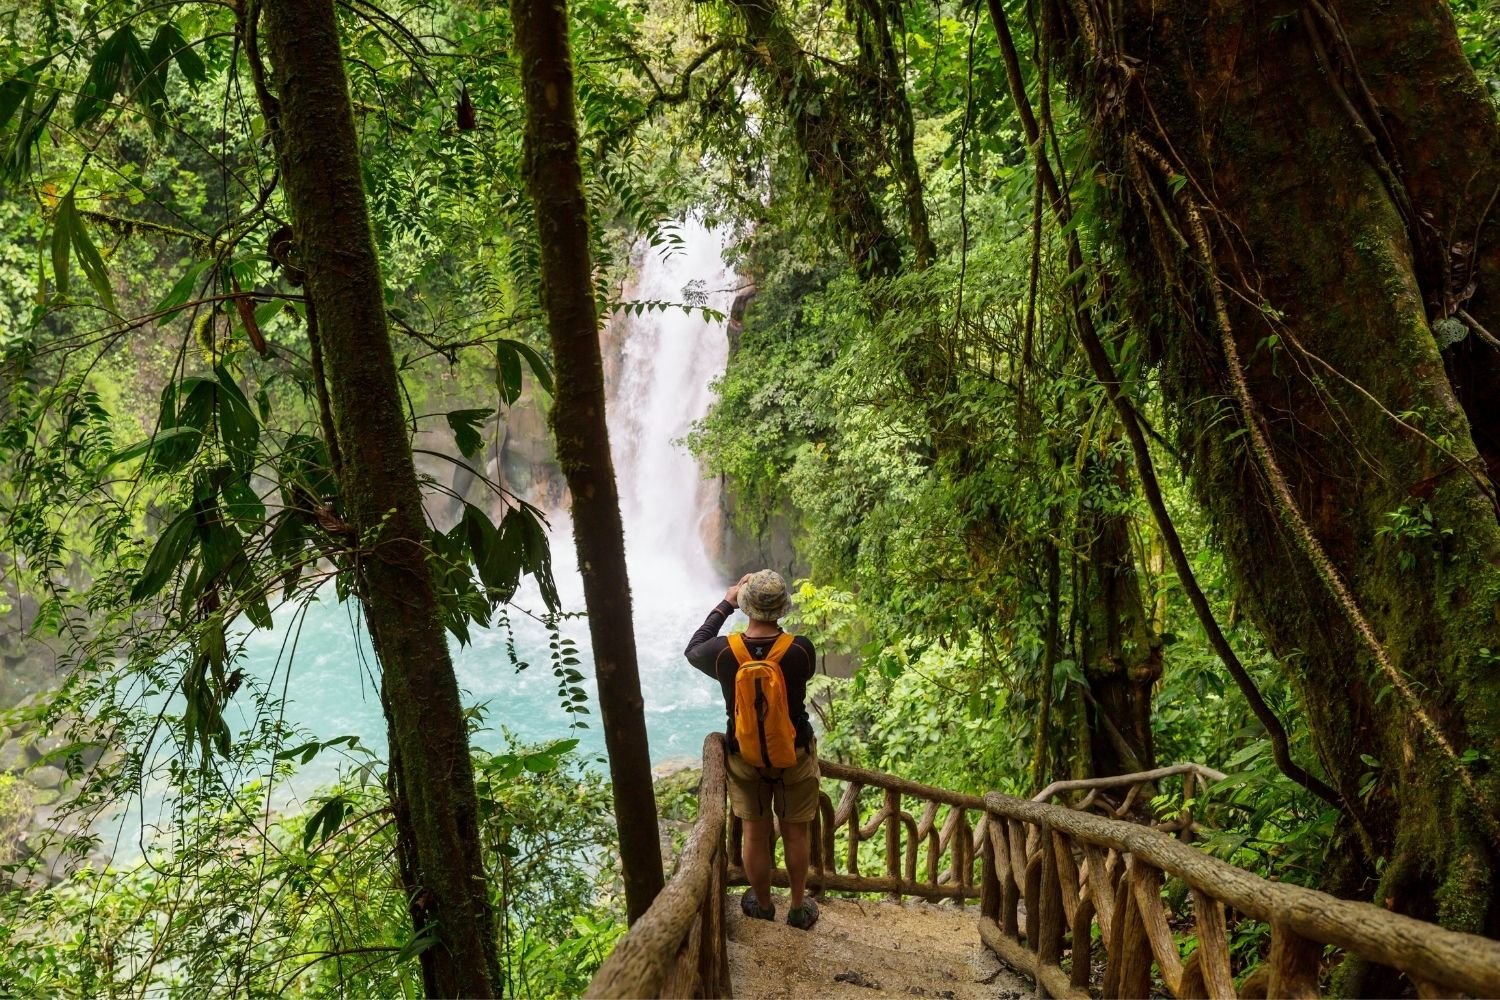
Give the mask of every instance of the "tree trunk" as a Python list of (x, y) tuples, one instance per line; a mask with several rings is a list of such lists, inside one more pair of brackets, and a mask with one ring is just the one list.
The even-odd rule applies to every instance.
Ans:
[(901, 60), (891, 30), (892, 21), (900, 22), (902, 11), (899, 0), (860, 0), (864, 33), (869, 34), (860, 44), (869, 49), (874, 68), (876, 109), (891, 131), (892, 144), (890, 162), (900, 184), (903, 203), (906, 210), (909, 239), (913, 249), (915, 268), (923, 271), (936, 260), (937, 250), (930, 233), (930, 225), (920, 168), (915, 155), (915, 126)]
[(390, 792), (397, 820), (400, 861), (415, 931), (435, 932), (436, 944), (421, 953), (424, 987), (431, 996), (494, 996), (502, 984), (477, 822), (478, 810), (466, 725), (426, 554), (429, 536), (406, 429), (383, 301), (383, 286), (363, 189), (357, 141), (332, 0), (267, 0), (264, 24), (281, 108), (277, 144), (286, 197), (300, 245), (309, 301), (315, 306), (342, 466), (342, 509), (359, 541), (358, 586), (381, 673), (390, 739)]
[(1095, 454), (1086, 461), (1084, 471), (1084, 510), (1080, 512), (1080, 548), (1089, 555), (1080, 575), (1081, 665), (1088, 684), (1090, 751), (1095, 776), (1109, 776), (1147, 770), (1156, 766), (1151, 722), (1153, 689), (1162, 672), (1162, 650), (1159, 639), (1151, 632), (1129, 536), (1130, 514), (1118, 507), (1131, 492), (1124, 459)]
[(604, 379), (598, 336), (598, 317), (593, 290), (588, 218), (580, 164), (565, 0), (511, 0), (526, 106), (526, 175), (534, 204), (541, 255), (542, 300), (558, 376), (552, 418), (559, 460), (571, 492), (576, 546), (588, 613), (602, 721), (610, 765), (628, 913), (632, 923), (644, 913), (663, 886), (663, 871), (642, 695), (640, 689), (622, 525), (606, 423)]
[(902, 248), (888, 226), (866, 179), (855, 166), (866, 141), (850, 126), (829, 89), (819, 86), (819, 76), (773, 0), (732, 0), (745, 22), (749, 55), (762, 80), (764, 95), (786, 118), (810, 172), (828, 194), (831, 219), (858, 274), (863, 279), (890, 279), (902, 270)]
[[(1490, 207), (1500, 181), (1500, 129), (1462, 53), (1445, 2), (1346, 0), (1336, 6), (1283, 0), (1250, 7), (1175, 0), (1126, 0), (1101, 24), (1095, 7), (1068, 0), (1046, 8), (1102, 160), (1103, 199), (1141, 329), (1149, 330), (1197, 493), (1211, 516), (1248, 611), (1279, 655), (1301, 696), (1320, 758), (1361, 825), (1366, 874), (1386, 862), (1375, 898), (1402, 912), (1481, 934), (1500, 929), (1496, 827), (1497, 771), (1483, 759), (1500, 747), (1500, 677), (1489, 651), (1500, 649), (1500, 537), (1485, 460), (1494, 468), (1496, 349), (1475, 333), (1443, 355), (1433, 330), (1460, 308), (1484, 326), (1500, 318), (1500, 225)], [(1361, 798), (1362, 779), (1374, 770), (1373, 792)]]

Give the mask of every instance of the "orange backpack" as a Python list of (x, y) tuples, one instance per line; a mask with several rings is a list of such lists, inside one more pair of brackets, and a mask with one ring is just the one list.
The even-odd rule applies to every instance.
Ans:
[(779, 636), (763, 659), (754, 659), (742, 635), (736, 632), (727, 637), (738, 663), (735, 681), (735, 734), (743, 759), (756, 768), (791, 768), (796, 762), (796, 732), (791, 719), (785, 683), (780, 660), (793, 641), (793, 635), (786, 633)]

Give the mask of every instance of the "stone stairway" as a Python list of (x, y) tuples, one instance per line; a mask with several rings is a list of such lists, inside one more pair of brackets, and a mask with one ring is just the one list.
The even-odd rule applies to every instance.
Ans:
[(735, 888), (727, 899), (729, 961), (736, 996), (745, 1000), (789, 1000), (805, 998), (843, 998), (847, 1000), (872, 1000), (877, 997), (927, 997), (936, 1000), (1012, 1000), (1031, 993), (1030, 985), (1007, 968), (980, 944), (975, 909), (913, 901), (899, 903), (833, 899), (821, 901), (821, 920), (809, 933), (785, 926), (784, 919), (790, 903), (785, 893), (776, 893), (777, 919), (775, 923), (748, 919), (740, 911), (739, 899), (744, 890)]

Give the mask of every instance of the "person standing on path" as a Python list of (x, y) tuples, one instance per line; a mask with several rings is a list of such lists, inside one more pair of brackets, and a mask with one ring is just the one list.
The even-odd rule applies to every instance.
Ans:
[[(786, 584), (780, 573), (767, 569), (743, 576), (710, 613), (689, 642), (684, 655), (694, 667), (718, 681), (726, 704), (727, 767), (731, 809), (743, 824), (744, 864), (751, 886), (741, 900), (742, 911), (752, 918), (774, 920), (776, 908), (770, 892), (773, 813), (780, 818), (792, 898), (787, 925), (808, 930), (818, 920), (818, 908), (805, 893), (810, 844), (810, 825), (819, 805), (819, 773), (814, 736), (806, 707), (806, 686), (815, 669), (815, 648), (806, 637), (787, 635), (777, 623), (792, 607)], [(754, 707), (736, 705), (737, 680), (746, 683), (741, 673), (761, 670), (767, 663), (778, 669), (785, 700), (785, 718), (768, 717), (782, 711), (781, 693), (773, 691), (768, 699), (757, 694)], [(718, 633), (737, 606), (750, 620), (742, 636), (722, 636)], [(742, 753), (739, 737), (745, 737), (747, 725), (758, 725), (759, 743)], [(764, 734), (783, 732), (789, 745), (780, 751), (768, 747)], [(786, 754), (784, 767), (769, 766), (779, 752)], [(760, 692), (759, 682), (746, 690)]]

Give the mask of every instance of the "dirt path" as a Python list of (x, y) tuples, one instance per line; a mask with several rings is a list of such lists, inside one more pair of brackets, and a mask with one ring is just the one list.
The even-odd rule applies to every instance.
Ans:
[(727, 902), (730, 963), (735, 995), (746, 1000), (800, 1000), (804, 998), (843, 998), (847, 1000), (872, 1000), (877, 997), (925, 997), (952, 1000), (1011, 1000), (1031, 994), (1030, 986), (980, 945), (973, 906), (963, 910), (921, 902), (893, 903), (828, 899), (821, 903), (821, 919), (811, 932), (798, 931), (783, 924), (789, 904), (785, 893), (776, 894), (777, 922), (751, 920), (741, 915), (739, 902), (743, 889), (733, 889)]

